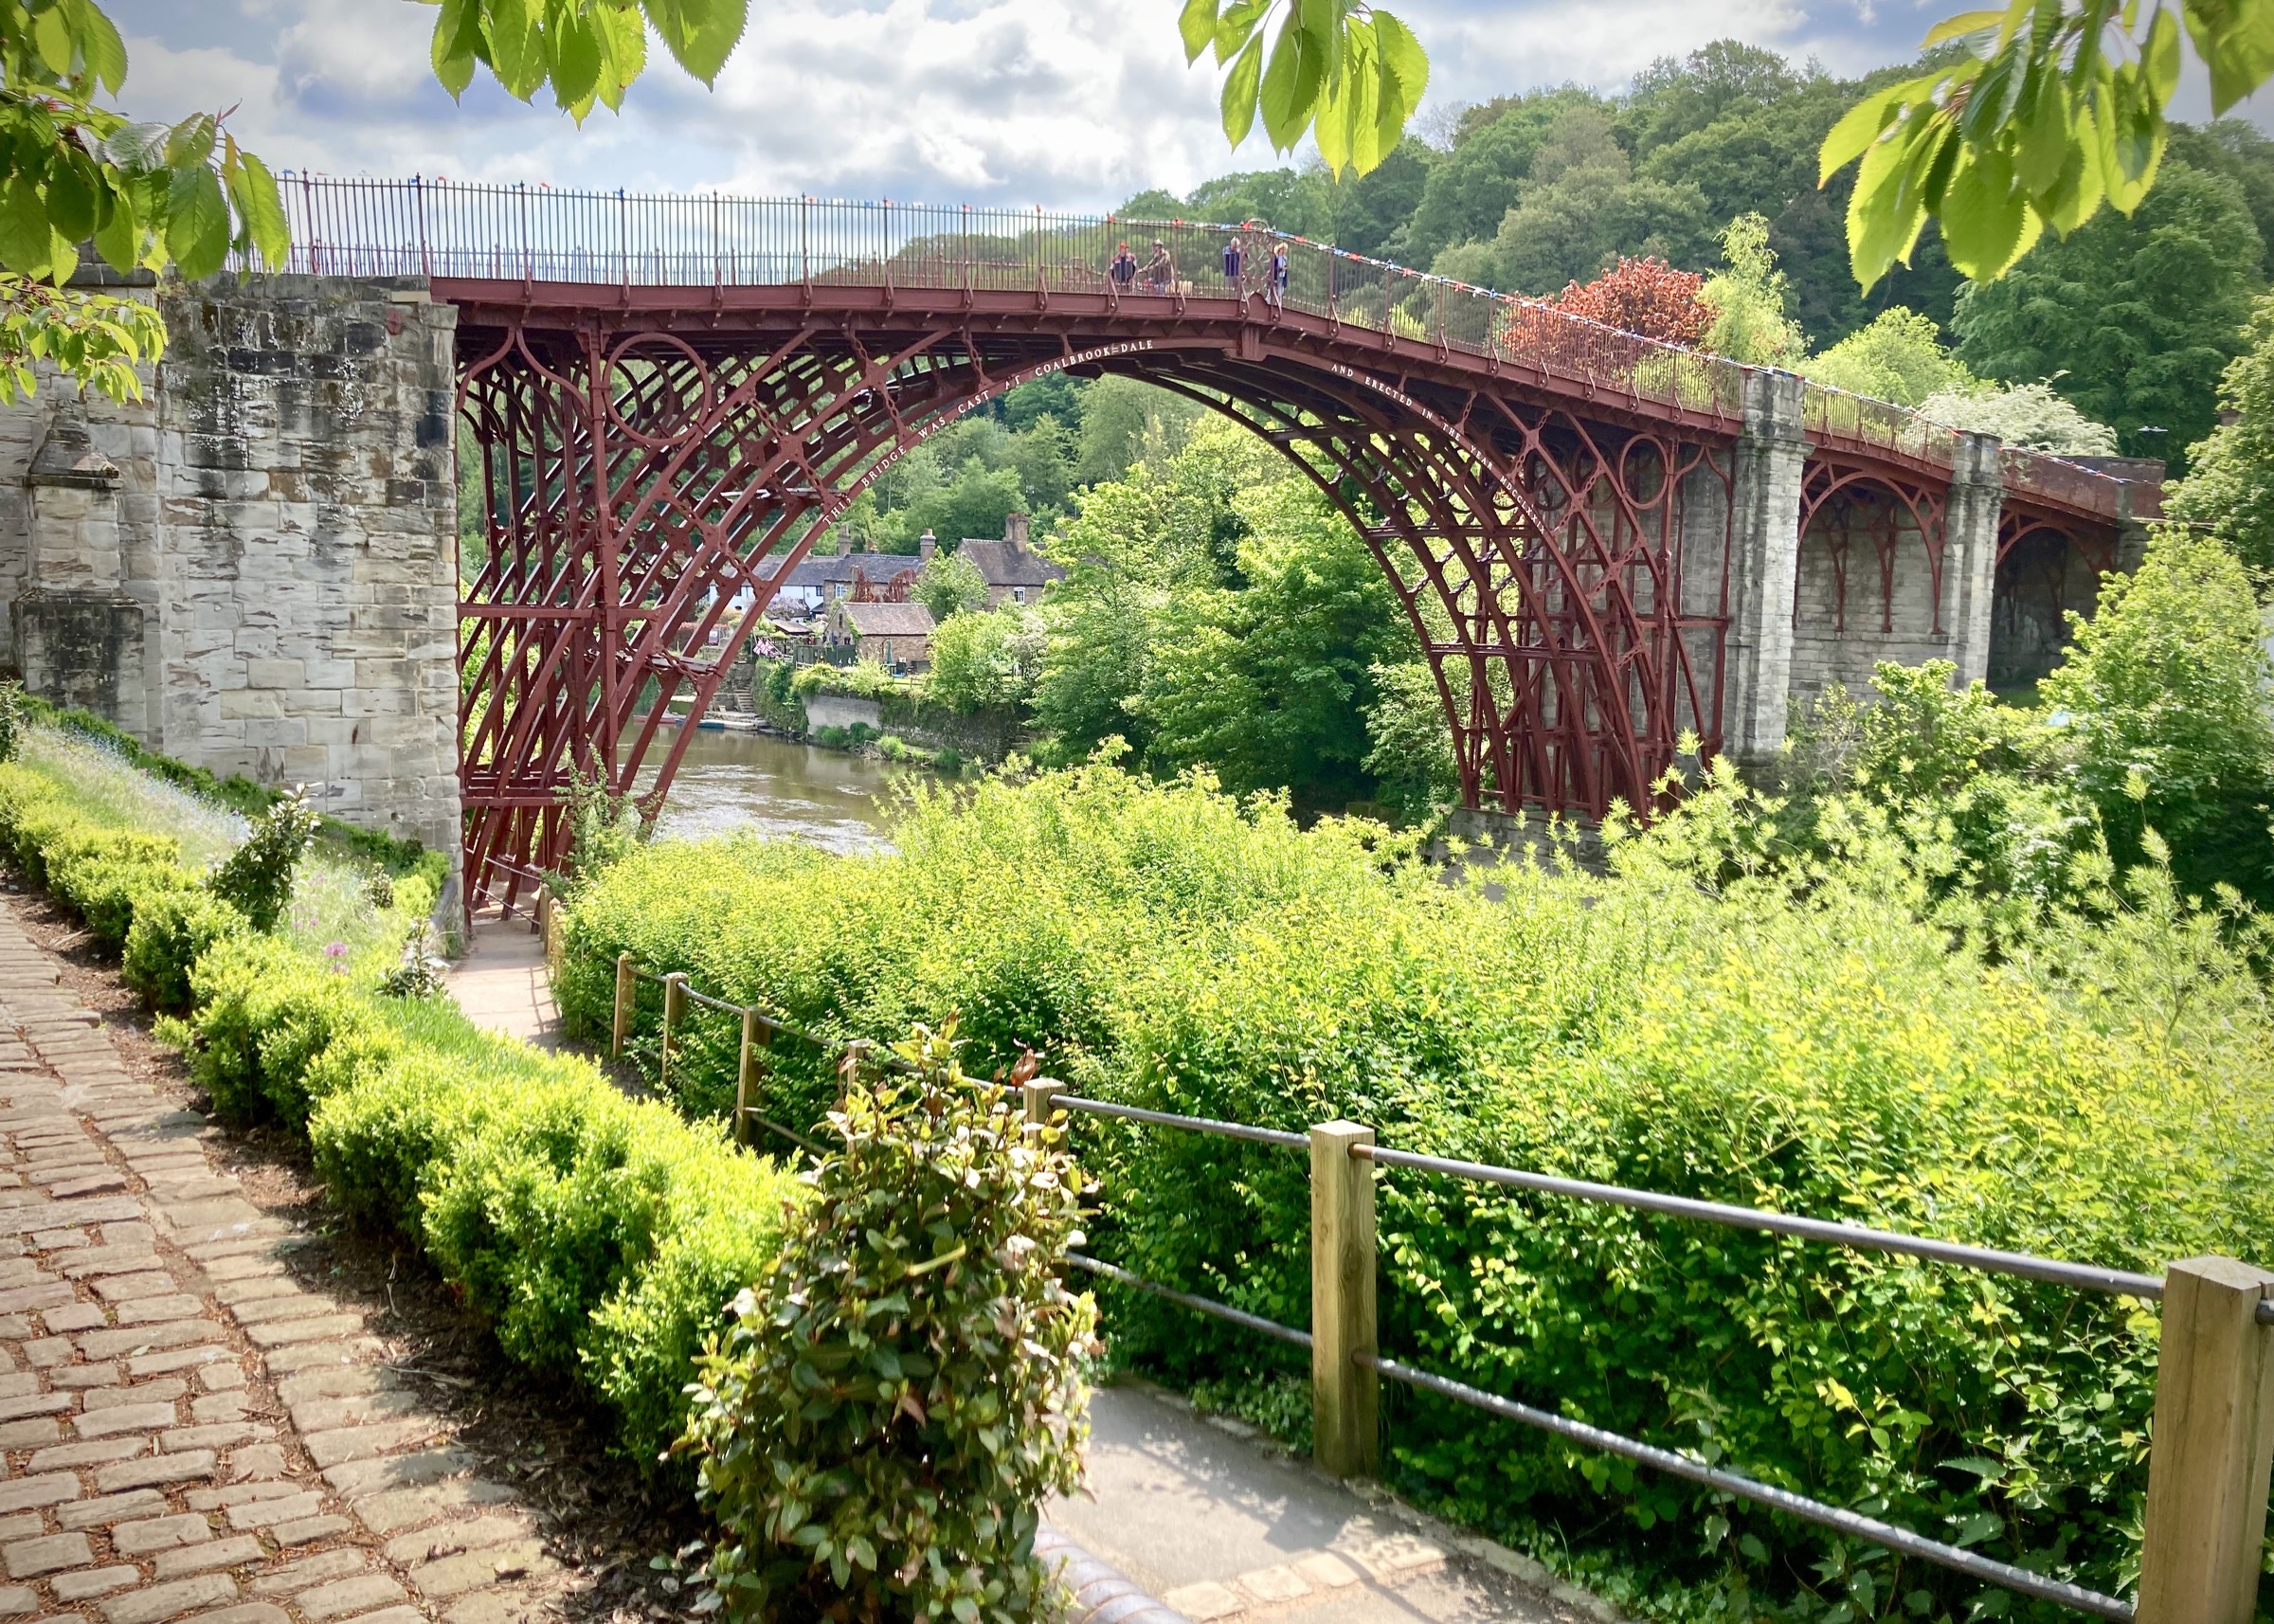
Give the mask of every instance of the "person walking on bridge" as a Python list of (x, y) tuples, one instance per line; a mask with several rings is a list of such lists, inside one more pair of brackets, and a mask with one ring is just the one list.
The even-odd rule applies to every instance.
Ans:
[(1227, 287), (1236, 297), (1243, 293), (1243, 273), (1246, 256), (1242, 239), (1236, 231), (1227, 239), (1222, 253), (1222, 269)]
[(1286, 244), (1283, 241), (1275, 245), (1267, 275), (1266, 298), (1269, 304), (1273, 310), (1282, 309), (1290, 279), (1290, 262)]
[(1174, 262), (1164, 241), (1156, 239), (1151, 255), (1144, 266), (1145, 283), (1147, 291), (1156, 294), (1165, 294), (1171, 291), (1175, 279)]
[(1118, 249), (1110, 265), (1110, 279), (1116, 292), (1124, 295), (1131, 291), (1138, 270), (1137, 262), (1125, 240), (1119, 244)]

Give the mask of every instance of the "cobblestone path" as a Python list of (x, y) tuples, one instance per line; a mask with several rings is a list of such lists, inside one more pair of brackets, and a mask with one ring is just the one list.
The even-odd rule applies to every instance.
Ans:
[(26, 935), (9, 903), (0, 904), (0, 1618), (106, 1624), (511, 1624), (538, 1611), (557, 1569), (511, 1490), (473, 1476), (473, 1461), (387, 1362), (388, 1350), (352, 1308), (297, 1281), (282, 1260), (302, 1237), (289, 1223), (262, 1214), (204, 1153), (205, 1123), (128, 1073), (102, 1029), (60, 983), (57, 964)]

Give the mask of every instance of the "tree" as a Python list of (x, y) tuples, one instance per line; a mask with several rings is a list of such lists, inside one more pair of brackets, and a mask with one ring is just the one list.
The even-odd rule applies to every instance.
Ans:
[(2219, 376), (2240, 349), (2263, 247), (2234, 182), (2175, 163), (2131, 218), (2109, 213), (2084, 225), (2065, 241), (2046, 243), (2000, 281), (1976, 284), (1962, 292), (1955, 319), (1960, 358), (1982, 376), (2012, 382), (2048, 379), (2087, 417), (2113, 425), (2126, 453), (2180, 460), (2186, 448), (2212, 428)]
[(932, 641), (932, 665), (926, 678), (929, 695), (962, 715), (986, 709), (1023, 706), (1032, 696), (1047, 648), (1048, 633), (1038, 614), (1024, 606), (1008, 605), (998, 611), (960, 613), (942, 623)]
[(2067, 716), (2079, 784), (2096, 803), (2122, 856), (2142, 853), (2150, 828), (2170, 845), (2178, 877), (2203, 890), (2223, 877), (2255, 895), (2265, 894), (2269, 868), (2268, 800), (2274, 798), (2274, 727), (2265, 698), (2274, 669), (2265, 653), (2261, 612), (2243, 565), (2220, 539), (2175, 525), (2157, 529), (2138, 571), (2105, 576), (2092, 618), (2073, 616), (2071, 655), (2040, 686), (2045, 703)]
[(1975, 383), (1969, 372), (1942, 343), (1935, 321), (1900, 306), (1882, 313), (1869, 325), (1850, 334), (1803, 365), (1801, 370), (1814, 381), (1909, 407), (1940, 391), (1965, 388)]
[(1575, 107), (1603, 108), (1603, 99), (1594, 92), (1576, 86), (1566, 86), (1504, 101), (1490, 119), (1465, 126), (1453, 150), (1431, 170), (1406, 229), (1406, 251), (1415, 264), (1433, 263), (1440, 252), (1454, 244), (1489, 240), (1517, 198), (1519, 187), (1530, 175), (1532, 160), (1559, 117)]
[(1489, 285), (1507, 291), (1544, 294), (1577, 280), (1592, 279), (1623, 254), (1639, 254), (1677, 262), (1697, 258), (1710, 240), (1704, 198), (1693, 187), (1635, 179), (1608, 116), (1582, 106), (1562, 113), (1534, 156), (1518, 203), (1502, 221), (1491, 249)]
[(1787, 102), (1804, 81), (1782, 55), (1726, 37), (1713, 42), (1683, 58), (1661, 57), (1635, 77), (1621, 119), (1638, 154), (1678, 141), (1728, 117)]
[(1698, 297), (1713, 315), (1703, 347), (1749, 365), (1789, 366), (1797, 362), (1806, 350), (1805, 336), (1787, 312), (1787, 283), (1768, 244), (1768, 223), (1760, 215), (1747, 215), (1731, 222), (1723, 234), (1724, 269), (1706, 280)]
[(1458, 793), (1458, 774), (1445, 708), (1429, 665), (1418, 659), (1373, 665), (1369, 672), (1374, 697), (1364, 718), (1369, 749), (1361, 765), (1375, 778), (1379, 795), (1410, 818), (1423, 817)]
[(2086, 417), (2045, 381), (2006, 388), (1977, 382), (1940, 388), (1918, 402), (1915, 408), (1924, 417), (1949, 426), (1994, 436), (2005, 445), (2066, 456), (2110, 456), (2118, 451), (2115, 430)]
[(1677, 270), (1659, 259), (1621, 257), (1613, 267), (1588, 283), (1572, 282), (1551, 302), (1561, 311), (1616, 329), (1670, 343), (1693, 346), (1703, 338), (1714, 316), (1700, 297), (1706, 279), (1697, 273)]
[(975, 564), (956, 551), (941, 551), (922, 568), (911, 595), (912, 600), (926, 606), (942, 628), (953, 618), (987, 606), (987, 585)]
[(1145, 765), (1164, 776), (1204, 763), (1234, 794), (1285, 786), (1300, 807), (1338, 807), (1368, 789), (1366, 716), (1375, 700), (1371, 669), (1378, 662), (1414, 658), (1413, 637), (1377, 560), (1349, 524), (1308, 481), (1283, 469), (1278, 479), (1241, 491), (1235, 499), (1251, 530), (1238, 550), (1246, 589), (1187, 589), (1169, 600), (1144, 683), (1128, 708), (1150, 724)]
[(1157, 425), (1172, 439), (1196, 420), (1202, 409), (1189, 400), (1129, 377), (1109, 376), (1098, 380), (1085, 392), (1082, 423), (1073, 478), (1077, 483), (1091, 484), (1122, 478), (1137, 460), (1149, 429)]
[(2173, 518), (2204, 527), (2263, 577), (2274, 571), (2274, 296), (2256, 303), (2248, 331), (2249, 347), (2228, 366), (2222, 378), (2219, 404), (2230, 416), (2192, 450), (2188, 476), (2165, 490), (2165, 509)]

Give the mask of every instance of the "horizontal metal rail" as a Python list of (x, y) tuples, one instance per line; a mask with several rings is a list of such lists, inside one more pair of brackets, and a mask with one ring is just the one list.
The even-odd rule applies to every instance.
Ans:
[(1068, 1253), (1068, 1261), (1079, 1268), (1201, 1313), (1306, 1349), (1313, 1345), (1313, 1337), (1308, 1332), (1279, 1324), (1214, 1300), (1186, 1293), (1146, 1280), (1118, 1267), (1082, 1254)]
[(1863, 1250), (1910, 1255), (1984, 1272), (2007, 1274), (2094, 1291), (2160, 1301), (2164, 1291), (2163, 1280), (2156, 1276), (2062, 1261), (1774, 1212), (1363, 1145), (1352, 1146), (1352, 1156), (1381, 1164), (1735, 1227), (1787, 1235)]
[(1135, 1108), (1063, 1093), (1056, 1097), (1056, 1104), (1070, 1110), (1292, 1148), (1308, 1149), (1309, 1142), (1306, 1135), (1218, 1120), (1178, 1115)]
[(2136, 1610), (2123, 1600), (1950, 1545), (1891, 1525), (1693, 1460), (1687, 1456), (1538, 1409), (1386, 1359), (1358, 1352), (1353, 1360), (1387, 1379), (1440, 1395), (1604, 1453), (1615, 1454), (1787, 1514), (2039, 1599), (2051, 1601), (2101, 1618), (2130, 1621)]

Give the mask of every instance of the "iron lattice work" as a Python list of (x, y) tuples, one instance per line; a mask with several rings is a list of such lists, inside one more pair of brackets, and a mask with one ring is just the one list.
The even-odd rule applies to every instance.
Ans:
[(665, 713), (708, 706), (758, 616), (729, 613), (739, 592), (760, 610), (823, 529), (895, 460), (979, 404), (1047, 371), (1126, 372), (1191, 396), (1275, 443), (1358, 528), (1386, 571), (1435, 673), (1469, 806), (1600, 817), (1615, 801), (1648, 807), (1686, 732), (1718, 748), (1732, 484), (1727, 450), (1712, 437), (1611, 409), (1584, 412), (1507, 380), (1494, 388), (1250, 302), (1216, 322), (1164, 309), (1147, 321), (1105, 309), (1084, 322), (1030, 302), (1018, 316), (891, 310), (590, 314), (484, 303), (480, 289), (437, 288), (461, 305), (462, 414), (479, 452), (489, 544), (480, 569), (463, 583), (460, 659), (469, 901), (508, 903), (567, 847), (561, 791), (572, 777), (600, 777), (656, 810), (689, 737)]

